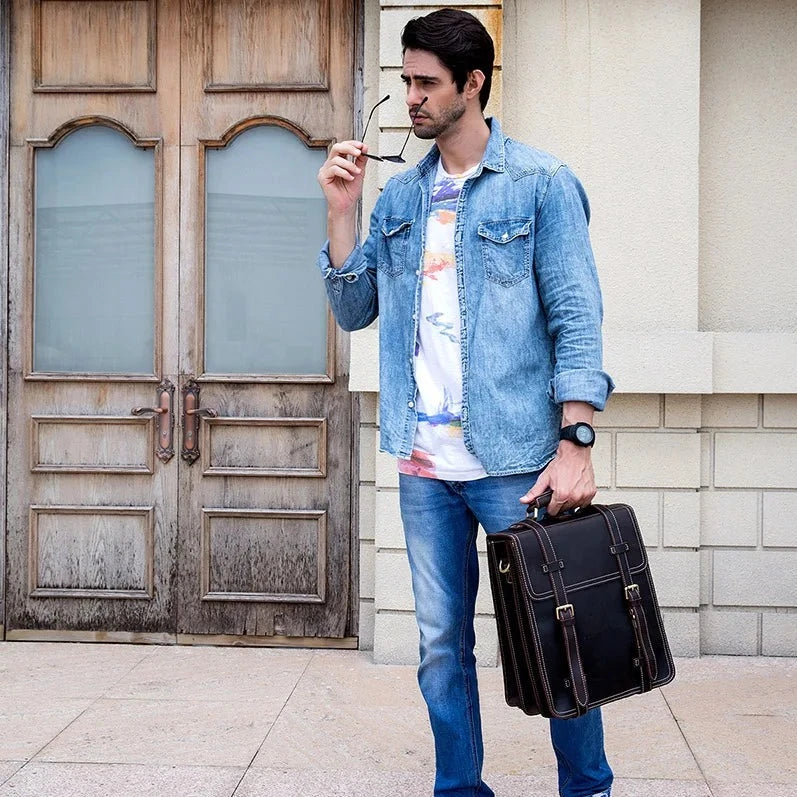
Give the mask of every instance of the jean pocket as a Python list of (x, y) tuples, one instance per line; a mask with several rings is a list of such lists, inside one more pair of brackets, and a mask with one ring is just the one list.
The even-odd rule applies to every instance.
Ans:
[(405, 219), (391, 216), (384, 219), (382, 223), (378, 252), (377, 265), (379, 269), (390, 276), (398, 276), (404, 271), (407, 255), (408, 245), (413, 219)]
[(527, 278), (531, 271), (531, 256), (533, 240), (533, 219), (505, 219), (480, 222), (477, 232), (480, 238), (483, 266), (487, 279), (504, 286), (511, 286)]

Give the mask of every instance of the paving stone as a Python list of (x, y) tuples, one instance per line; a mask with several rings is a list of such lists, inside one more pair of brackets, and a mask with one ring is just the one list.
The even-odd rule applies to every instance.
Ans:
[(245, 771), (244, 767), (188, 767), (115, 764), (95, 764), (30, 762), (0, 787), (0, 797), (115, 797), (198, 797), (230, 797)]

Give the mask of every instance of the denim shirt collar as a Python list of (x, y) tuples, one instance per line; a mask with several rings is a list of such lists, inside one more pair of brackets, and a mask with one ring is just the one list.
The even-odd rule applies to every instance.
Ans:
[[(476, 175), (480, 174), (482, 169), (487, 168), (500, 173), (505, 171), (505, 147), (503, 135), (499, 121), (494, 117), (490, 117), (485, 120), (490, 130), (490, 134), (480, 168)], [(432, 169), (436, 169), (440, 156), (436, 142), (425, 157), (417, 164), (416, 168), (421, 178), (425, 177)]]

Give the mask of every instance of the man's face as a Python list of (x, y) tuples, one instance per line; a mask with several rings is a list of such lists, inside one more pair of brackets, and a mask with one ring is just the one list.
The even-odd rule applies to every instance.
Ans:
[(424, 97), (428, 97), (414, 123), (414, 132), (417, 137), (423, 139), (432, 139), (449, 132), (466, 111), (466, 101), (463, 93), (458, 92), (451, 71), (443, 65), (436, 55), (424, 50), (407, 49), (404, 54), (403, 61), (402, 79), (407, 87), (407, 101), (411, 119)]

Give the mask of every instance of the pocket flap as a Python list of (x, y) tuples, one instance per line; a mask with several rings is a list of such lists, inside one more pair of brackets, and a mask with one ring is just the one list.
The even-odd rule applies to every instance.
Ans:
[(532, 219), (506, 219), (504, 220), (498, 220), (481, 222), (478, 227), (478, 234), (482, 237), (499, 244), (505, 244), (518, 237), (529, 235), (533, 221)]
[[(610, 551), (611, 540), (603, 518), (597, 511), (587, 508), (583, 515), (544, 524), (561, 566), (560, 574), (568, 591), (575, 591), (609, 581), (621, 579), (617, 558)], [(529, 598), (533, 600), (550, 599), (553, 595), (550, 577), (542, 568), (543, 558), (535, 533), (528, 528), (516, 534), (517, 543), (522, 550), (526, 566), (523, 581)], [(615, 504), (607, 506), (622, 527), (622, 538), (628, 545), (626, 556), (632, 576), (647, 567), (647, 557), (633, 511), (628, 505)]]
[(389, 216), (384, 218), (382, 225), (382, 231), (385, 236), (390, 237), (411, 226), (412, 224), (412, 219), (405, 219), (397, 217)]

